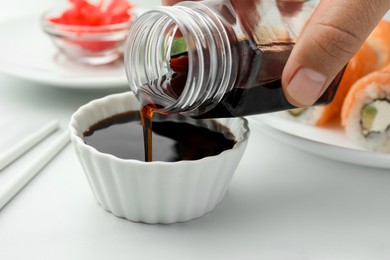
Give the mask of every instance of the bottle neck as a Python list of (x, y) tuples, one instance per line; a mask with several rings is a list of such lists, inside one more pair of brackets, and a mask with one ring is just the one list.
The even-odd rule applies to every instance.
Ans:
[[(185, 2), (171, 7), (158, 7), (140, 16), (135, 22), (130, 30), (125, 46), (125, 60), (126, 74), (131, 89), (142, 103), (149, 102), (158, 107), (157, 111), (166, 113), (177, 112), (192, 112), (198, 110), (200, 106), (204, 107), (209, 101), (218, 102), (231, 85), (232, 71), (232, 51), (227, 31), (217, 14), (200, 2)], [(184, 49), (184, 54), (188, 59), (188, 64), (182, 64), (187, 75), (181, 86), (172, 86), (178, 71), (174, 71), (173, 56), (177, 50), (177, 39), (182, 37), (185, 43), (178, 49)], [(180, 91), (172, 91), (172, 88), (179, 87)]]

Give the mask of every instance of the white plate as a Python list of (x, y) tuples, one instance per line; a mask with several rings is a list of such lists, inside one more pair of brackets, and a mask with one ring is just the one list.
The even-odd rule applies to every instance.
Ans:
[[(91, 89), (95, 89), (127, 87), (128, 85), (125, 73), (123, 61), (118, 61), (112, 64), (101, 66), (90, 66), (79, 64), (68, 59), (60, 54), (47, 35), (42, 30), (39, 23), (40, 15), (34, 15), (26, 16), (16, 19), (0, 23), (0, 33), (1, 37), (0, 46), (0, 71), (19, 78), (52, 86), (68, 88)], [(137, 14), (144, 12), (144, 9), (138, 9)]]
[(249, 121), (260, 130), (269, 135), (300, 149), (317, 155), (336, 160), (353, 164), (379, 168), (385, 168), (390, 169), (390, 154), (371, 152), (359, 147), (348, 139), (347, 138), (342, 128), (338, 126), (336, 126), (329, 128), (320, 128), (291, 121), (270, 114), (268, 115), (261, 115), (248, 117)]

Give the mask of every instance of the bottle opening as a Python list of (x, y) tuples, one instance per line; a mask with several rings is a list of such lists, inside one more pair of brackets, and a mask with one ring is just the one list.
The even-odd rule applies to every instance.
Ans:
[(218, 19), (210, 20), (210, 11), (201, 4), (190, 3), (191, 7), (186, 6), (160, 7), (141, 15), (135, 22), (130, 30), (125, 47), (125, 57), (126, 73), (131, 89), (141, 102), (147, 102), (160, 113), (180, 112), (192, 112), (208, 100), (221, 97), (228, 85), (230, 79), (231, 53), (229, 42), (224, 28)]
[[(177, 102), (185, 87), (187, 77), (189, 68), (188, 59), (188, 51), (186, 42), (177, 22), (162, 9), (149, 12), (139, 18), (131, 29), (126, 44), (127, 48), (125, 52), (126, 73), (131, 89), (137, 96), (141, 102), (148, 102), (156, 109), (164, 110)], [(178, 87), (179, 83), (181, 88)]]

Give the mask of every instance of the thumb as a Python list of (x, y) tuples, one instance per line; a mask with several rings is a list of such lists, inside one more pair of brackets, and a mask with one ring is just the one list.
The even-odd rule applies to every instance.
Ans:
[(358, 50), (373, 29), (390, 7), (390, 0), (340, 0), (336, 1), (328, 0), (322, 0), (316, 9), (301, 33), (284, 69), (282, 77), (283, 90), (289, 102), (296, 106), (301, 107), (313, 105), (324, 92), (336, 76)]

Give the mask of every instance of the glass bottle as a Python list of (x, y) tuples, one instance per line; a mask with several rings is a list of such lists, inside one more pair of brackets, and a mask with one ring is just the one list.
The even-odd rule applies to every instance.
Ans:
[[(308, 0), (208, 0), (196, 2), (184, 2), (168, 7), (158, 7), (141, 15), (134, 23), (130, 30), (125, 46), (125, 60), (126, 74), (131, 89), (140, 101), (142, 106), (152, 107), (154, 111), (161, 113), (180, 113), (199, 118), (226, 117), (236, 117), (283, 110), (294, 108), (284, 96), (281, 85), (281, 77), (283, 69), (299, 33), (317, 5), (320, 1)], [(341, 71), (326, 92), (317, 100), (316, 105), (329, 103), (332, 99), (342, 75)]]

